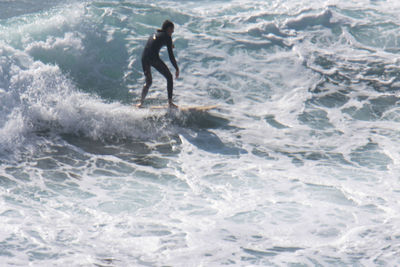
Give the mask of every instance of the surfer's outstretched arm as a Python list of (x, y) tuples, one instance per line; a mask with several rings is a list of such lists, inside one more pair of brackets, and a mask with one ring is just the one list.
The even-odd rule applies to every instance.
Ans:
[(179, 78), (179, 72), (180, 74), (179, 68), (176, 62), (175, 55), (174, 57), (173, 49), (172, 38), (169, 38), (168, 42), (167, 43), (168, 52), (169, 58), (172, 64), (176, 70), (176, 78)]
[(176, 71), (175, 75), (177, 79), (178, 78), (179, 78), (180, 71), (175, 58), (173, 51), (174, 46), (171, 38), (174, 31), (174, 26), (171, 21), (171, 23), (169, 27), (168, 27), (167, 31), (169, 38), (167, 38), (167, 47), (169, 58)]
[[(164, 22), (163, 27), (166, 31), (168, 36), (167, 39), (167, 47), (169, 58), (176, 71), (175, 75), (177, 79), (179, 76), (179, 68), (176, 62), (176, 60), (173, 51), (172, 35), (174, 31), (174, 24), (168, 20)], [(168, 99), (169, 107), (173, 108), (177, 108), (177, 107), (172, 101), (172, 96), (173, 86), (169, 87), (168, 85)]]

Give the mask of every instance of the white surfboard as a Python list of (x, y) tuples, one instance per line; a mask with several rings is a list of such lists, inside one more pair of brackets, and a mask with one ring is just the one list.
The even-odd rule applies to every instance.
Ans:
[[(182, 111), (198, 111), (202, 112), (217, 108), (219, 106), (217, 105), (209, 105), (207, 106), (177, 106), (179, 107), (175, 109), (177, 110)], [(176, 108), (171, 108), (167, 105), (164, 105), (160, 106), (150, 106), (146, 108), (151, 109), (158, 110), (156, 109), (162, 110), (166, 110), (171, 109), (169, 110), (173, 110)]]

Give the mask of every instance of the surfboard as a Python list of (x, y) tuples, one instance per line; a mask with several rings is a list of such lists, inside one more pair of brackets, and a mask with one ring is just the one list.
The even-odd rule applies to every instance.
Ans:
[[(181, 111), (195, 111), (204, 112), (209, 110), (214, 109), (218, 107), (218, 105), (210, 105), (206, 106), (178, 106), (178, 108), (176, 108), (176, 110)], [(163, 105), (161, 106), (151, 106), (147, 107), (148, 109), (161, 110), (175, 110), (175, 108), (171, 108), (167, 105)]]

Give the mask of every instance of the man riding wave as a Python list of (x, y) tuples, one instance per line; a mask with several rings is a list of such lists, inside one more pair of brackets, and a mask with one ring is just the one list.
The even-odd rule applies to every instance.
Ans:
[(163, 24), (161, 29), (158, 29), (157, 32), (150, 36), (144, 49), (141, 60), (144, 74), (146, 80), (142, 90), (141, 98), (138, 107), (142, 107), (145, 98), (152, 83), (151, 67), (153, 67), (164, 76), (167, 80), (168, 101), (169, 107), (176, 108), (178, 107), (172, 102), (173, 88), (173, 78), (171, 73), (169, 69), (164, 62), (160, 59), (159, 54), (160, 50), (163, 46), (167, 46), (169, 58), (176, 71), (175, 75), (177, 79), (179, 76), (179, 69), (174, 56), (173, 50), (172, 35), (174, 31), (174, 25), (171, 21), (167, 20)]

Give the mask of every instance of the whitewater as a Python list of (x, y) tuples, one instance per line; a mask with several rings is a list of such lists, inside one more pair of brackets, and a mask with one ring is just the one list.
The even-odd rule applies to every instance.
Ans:
[[(0, 266), (396, 266), (400, 264), (400, 3), (396, 0), (363, 0), (291, 1), (287, 0), (153, 1), (74, 1), (7, 1), (0, 1)], [(142, 109), (135, 108), (144, 82), (140, 57), (147, 39), (167, 18), (175, 22), (174, 51), (182, 74), (174, 83), (174, 102), (179, 105), (219, 105), (206, 113)], [(166, 80), (153, 69), (153, 84), (148, 94), (147, 105), (164, 105), (167, 100)], [(160, 56), (174, 71), (164, 47)]]

